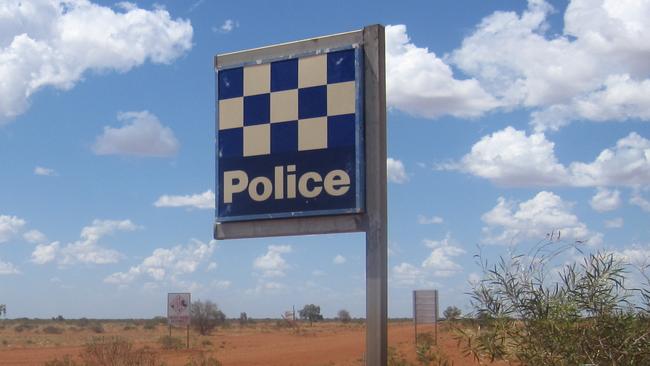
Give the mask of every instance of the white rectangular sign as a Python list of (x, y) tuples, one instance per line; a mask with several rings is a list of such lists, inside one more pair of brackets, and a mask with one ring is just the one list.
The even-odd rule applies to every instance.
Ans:
[(190, 325), (191, 293), (168, 293), (167, 312), (168, 324), (171, 326), (184, 327)]

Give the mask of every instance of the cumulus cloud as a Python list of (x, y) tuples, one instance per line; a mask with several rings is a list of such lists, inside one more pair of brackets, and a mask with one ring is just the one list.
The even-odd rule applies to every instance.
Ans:
[(4, 275), (19, 274), (20, 272), (17, 267), (13, 264), (9, 262), (4, 262), (0, 259), (0, 275)]
[(338, 265), (343, 264), (348, 260), (343, 256), (339, 254), (337, 254), (333, 259), (333, 263)]
[(182, 55), (192, 47), (192, 26), (188, 20), (172, 19), (168, 11), (161, 7), (150, 10), (142, 9), (131, 3), (124, 3), (117, 9), (95, 4), (87, 0), (42, 0), (26, 1), (11, 0), (4, 3), (0, 12), (0, 81), (0, 125), (25, 112), (33, 95), (44, 87), (52, 87), (62, 90), (69, 90), (90, 71), (112, 71), (125, 72), (148, 61), (155, 63), (168, 64)]
[(640, 191), (639, 190), (635, 190), (632, 195), (630, 199), (630, 203), (633, 205), (640, 207), (643, 211), (650, 212), (650, 201), (643, 197)]
[(118, 114), (118, 120), (122, 122), (125, 126), (115, 128), (105, 125), (103, 134), (97, 137), (93, 150), (97, 155), (125, 155), (149, 157), (166, 157), (175, 155), (179, 148), (179, 143), (171, 129), (162, 125), (157, 117), (148, 111), (141, 111), (137, 112), (126, 112)]
[(282, 255), (289, 253), (293, 250), (290, 245), (269, 245), (265, 254), (254, 259), (253, 268), (257, 270), (261, 271), (263, 277), (280, 277), (285, 276), (286, 270), (290, 267)]
[(23, 235), (24, 240), (25, 240), (30, 243), (35, 244), (42, 243), (47, 241), (47, 237), (41, 232), (37, 230), (32, 230), (25, 232)]
[(399, 160), (388, 157), (387, 160), (387, 173), (388, 181), (391, 182), (400, 184), (408, 182), (409, 178), (404, 166), (404, 164)]
[(487, 111), (497, 107), (500, 103), (483, 89), (477, 80), (473, 79), (462, 80), (454, 78), (452, 68), (427, 48), (418, 47), (410, 41), (405, 25), (388, 25), (386, 29), (386, 65), (387, 101), (389, 106), (399, 109), (407, 113), (428, 118), (433, 118), (445, 115), (450, 115), (458, 117), (478, 117)]
[(217, 247), (217, 242), (213, 240), (207, 243), (194, 239), (187, 245), (179, 245), (170, 249), (164, 248), (158, 248), (154, 250), (152, 254), (143, 260), (139, 265), (131, 267), (127, 272), (117, 272), (105, 277), (104, 282), (113, 284), (124, 285), (132, 282), (141, 277), (145, 277), (149, 280), (158, 281), (168, 281), (176, 284), (180, 283), (180, 276), (193, 273), (203, 264), (208, 263)]
[(453, 257), (459, 256), (466, 253), (466, 251), (452, 242), (451, 236), (448, 232), (444, 239), (438, 241), (425, 239), (424, 242), (426, 246), (432, 250), (429, 256), (423, 261), (422, 266), (425, 269), (432, 271), (435, 276), (440, 277), (448, 277), (462, 271), (462, 267), (460, 265), (453, 261)]
[(590, 201), (590, 204), (593, 209), (599, 212), (603, 212), (610, 211), (617, 209), (620, 205), (621, 201), (620, 196), (620, 191), (616, 190), (609, 190), (605, 188), (598, 187), (597, 191)]
[(637, 119), (650, 120), (650, 79), (650, 68), (646, 61), (650, 55), (650, 47), (643, 36), (649, 31), (650, 4), (642, 1), (571, 0), (564, 15), (564, 31), (560, 34), (549, 35), (548, 16), (554, 11), (550, 4), (542, 0), (529, 0), (527, 10), (520, 14), (513, 12), (496, 12), (482, 20), (471, 35), (463, 40), (462, 46), (450, 55), (449, 60), (468, 75), (479, 81), (481, 86), (504, 106), (534, 108), (532, 123), (538, 131), (557, 129), (576, 119), (596, 121)]
[(202, 209), (214, 209), (215, 205), (215, 196), (213, 190), (209, 190), (199, 194), (187, 195), (164, 195), (158, 198), (158, 199), (154, 204), (155, 207), (184, 207)]
[(140, 228), (129, 220), (103, 220), (95, 219), (91, 225), (82, 228), (80, 235), (80, 239), (62, 246), (58, 241), (48, 244), (39, 244), (32, 253), (32, 262), (39, 264), (44, 264), (55, 260), (62, 266), (66, 266), (80, 263), (83, 264), (105, 264), (116, 263), (122, 258), (122, 254), (114, 250), (99, 245), (99, 241), (104, 237), (119, 231), (132, 231)]
[(0, 215), (0, 244), (8, 241), (22, 229), (26, 223), (26, 221), (22, 219), (15, 216), (4, 215)]
[(442, 224), (445, 220), (441, 217), (437, 216), (427, 217), (423, 215), (418, 215), (418, 223), (422, 225), (437, 224)]
[(506, 128), (481, 138), (459, 162), (439, 165), (438, 169), (457, 170), (490, 180), (497, 184), (507, 186), (558, 186), (563, 185), (581, 187), (627, 186), (636, 187), (650, 184), (650, 141), (634, 132), (618, 140), (614, 147), (605, 149), (591, 162), (573, 162), (566, 166), (558, 162), (554, 149), (554, 144), (546, 138), (545, 134), (539, 132), (528, 135), (524, 132), (510, 127)]
[(218, 30), (223, 33), (229, 33), (233, 31), (234, 29), (239, 27), (239, 22), (231, 19), (228, 19), (224, 21), (224, 22), (219, 28)]
[(563, 201), (561, 197), (551, 192), (542, 191), (529, 200), (519, 203), (499, 197), (494, 208), (482, 215), (482, 220), (486, 225), (483, 229), (483, 242), (490, 244), (516, 244), (524, 240), (542, 240), (550, 233), (555, 233), (553, 237), (560, 237), (560, 239), (584, 241), (591, 245), (597, 245), (602, 243), (602, 234), (593, 232), (572, 213), (572, 203)]
[(55, 170), (54, 169), (38, 166), (36, 166), (33, 171), (35, 175), (44, 176), (55, 176), (56, 174)]

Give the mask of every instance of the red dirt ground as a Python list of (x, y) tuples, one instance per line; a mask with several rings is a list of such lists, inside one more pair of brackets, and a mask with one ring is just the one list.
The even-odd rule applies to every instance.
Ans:
[[(191, 348), (187, 350), (162, 350), (158, 341), (160, 337), (167, 334), (167, 328), (161, 325), (152, 330), (145, 330), (139, 327), (133, 330), (124, 330), (125, 323), (104, 325), (106, 332), (100, 335), (106, 337), (120, 336), (134, 342), (136, 347), (149, 346), (158, 352), (162, 361), (171, 366), (185, 364), (190, 357), (203, 354), (217, 358), (224, 366), (253, 365), (278, 366), (336, 366), (363, 365), (365, 341), (365, 327), (361, 324), (320, 323), (313, 326), (302, 326), (299, 330), (287, 328), (278, 328), (269, 322), (250, 327), (241, 328), (236, 325), (228, 329), (220, 329), (209, 337), (191, 333)], [(59, 335), (44, 334), (38, 330), (30, 330), (17, 333), (9, 326), (0, 331), (0, 365), (42, 365), (47, 361), (69, 355), (76, 358), (83, 349), (83, 345), (95, 336), (90, 330), (69, 328)], [(416, 365), (413, 327), (410, 322), (389, 324), (389, 346), (395, 349), (399, 355)], [(472, 359), (463, 356), (451, 334), (441, 330), (439, 337), (440, 346), (456, 366), (477, 365)], [(177, 328), (172, 335), (185, 341), (185, 331)]]

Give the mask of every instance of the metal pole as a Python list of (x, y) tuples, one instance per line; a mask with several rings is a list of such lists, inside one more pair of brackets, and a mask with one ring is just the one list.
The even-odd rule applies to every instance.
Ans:
[(366, 207), (367, 213), (366, 244), (366, 366), (387, 366), (387, 234), (386, 129), (385, 61), (384, 27), (379, 24), (363, 28), (363, 35), (365, 72), (364, 77), (365, 107), (366, 179)]
[(187, 325), (187, 349), (189, 349), (189, 333), (190, 327), (191, 326)]

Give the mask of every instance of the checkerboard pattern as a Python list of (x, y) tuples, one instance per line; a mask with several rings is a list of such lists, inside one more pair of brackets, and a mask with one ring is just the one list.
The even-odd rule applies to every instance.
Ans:
[(351, 146), (355, 144), (356, 89), (355, 84), (355, 49), (350, 49), (311, 56), (222, 70), (218, 74), (218, 132), (219, 153), (221, 157), (246, 157)]

